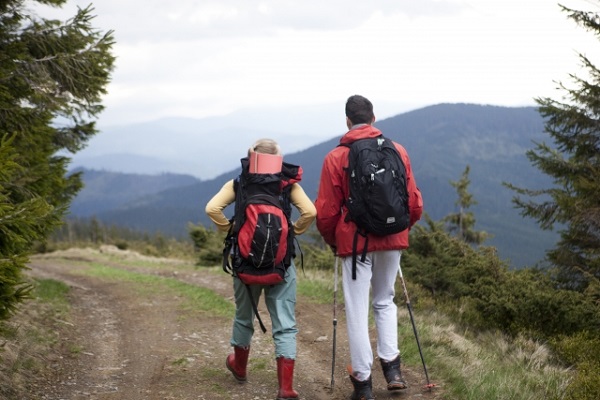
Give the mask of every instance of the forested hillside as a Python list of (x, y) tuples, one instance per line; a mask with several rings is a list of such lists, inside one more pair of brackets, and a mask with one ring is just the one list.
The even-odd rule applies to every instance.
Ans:
[[(472, 208), (478, 222), (477, 229), (484, 230), (493, 236), (486, 244), (496, 246), (502, 258), (509, 258), (514, 266), (532, 265), (543, 257), (544, 251), (556, 241), (555, 233), (539, 231), (532, 221), (523, 219), (510, 202), (514, 194), (501, 183), (508, 182), (522, 187), (535, 188), (548, 183), (548, 178), (531, 166), (525, 155), (537, 142), (544, 140), (543, 120), (534, 107), (512, 108), (467, 104), (441, 104), (413, 111), (380, 121), (375, 124), (387, 135), (405, 146), (411, 157), (412, 167), (425, 201), (425, 210), (435, 221), (454, 211), (457, 196), (449, 181), (458, 180), (467, 164), (471, 167), (471, 190), (478, 204)], [(211, 196), (218, 191), (225, 181), (237, 175), (239, 165), (232, 165), (231, 170), (212, 180), (191, 182), (175, 180), (175, 176), (168, 176), (175, 187), (171, 190), (154, 184), (154, 190), (148, 190), (150, 181), (137, 175), (128, 176), (131, 183), (120, 187), (109, 187), (101, 173), (87, 172), (84, 176), (86, 186), (74, 203), (72, 210), (74, 215), (94, 215), (107, 223), (124, 224), (129, 227), (153, 232), (158, 231), (177, 236), (186, 236), (188, 222), (208, 224), (203, 208)], [(326, 153), (338, 144), (339, 136), (300, 152), (286, 155), (286, 161), (302, 165), (304, 172), (302, 185), (311, 198), (315, 199), (322, 161)], [(153, 178), (164, 183), (166, 175)], [(99, 200), (97, 208), (89, 199)]]
[(130, 174), (84, 169), (78, 169), (83, 175), (85, 184), (84, 189), (73, 201), (70, 208), (72, 214), (83, 217), (88, 217), (123, 207), (163, 191), (179, 187), (192, 185), (200, 181), (189, 175), (166, 173), (157, 175), (137, 174)]

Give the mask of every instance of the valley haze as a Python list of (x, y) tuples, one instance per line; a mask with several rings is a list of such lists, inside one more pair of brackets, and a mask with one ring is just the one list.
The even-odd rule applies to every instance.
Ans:
[[(239, 174), (239, 161), (246, 153), (248, 146), (258, 138), (271, 137), (279, 141), (284, 151), (286, 161), (301, 165), (304, 170), (302, 185), (310, 198), (315, 199), (322, 162), (326, 154), (337, 145), (340, 137), (346, 132), (343, 108), (334, 112), (317, 106), (311, 114), (306, 109), (253, 111), (239, 112), (229, 116), (198, 119), (169, 118), (141, 124), (105, 129), (92, 140), (88, 148), (73, 158), (72, 168), (84, 168), (84, 188), (71, 205), (71, 215), (75, 217), (96, 217), (108, 224), (122, 225), (148, 232), (158, 231), (181, 237), (187, 236), (188, 223), (199, 223), (211, 227), (210, 222), (204, 213), (204, 205), (224, 183)], [(457, 193), (449, 182), (459, 180), (467, 164), (471, 168), (469, 189), (477, 203), (471, 209), (477, 220), (476, 229), (488, 232), (493, 236), (485, 244), (496, 247), (501, 257), (517, 267), (534, 265), (543, 259), (545, 251), (553, 246), (557, 239), (557, 233), (539, 230), (534, 220), (522, 218), (512, 204), (513, 192), (503, 186), (504, 182), (532, 189), (551, 187), (551, 180), (530, 164), (524, 153), (534, 147), (534, 142), (547, 142), (549, 137), (544, 131), (543, 121), (536, 107), (507, 107), (473, 104), (452, 104), (446, 103), (416, 109), (378, 120), (375, 125), (387, 136), (403, 145), (408, 151), (417, 183), (423, 194), (426, 212), (434, 221), (456, 211)], [(330, 118), (328, 122), (320, 124), (319, 115)]]
[[(155, 120), (124, 125), (103, 126), (99, 120), (99, 133), (91, 139), (87, 147), (72, 156), (72, 166), (117, 172), (147, 174), (171, 173), (188, 174), (203, 180), (211, 179), (237, 166), (240, 158), (254, 141), (260, 138), (267, 137), (277, 140), (285, 154), (297, 152), (330, 138), (343, 134), (346, 130), (343, 104), (322, 104), (313, 106), (279, 107), (240, 110), (227, 115), (202, 118), (168, 117)], [(399, 112), (397, 104), (384, 103), (379, 108), (381, 113), (375, 113), (379, 120), (410, 109), (409, 105), (402, 106)]]

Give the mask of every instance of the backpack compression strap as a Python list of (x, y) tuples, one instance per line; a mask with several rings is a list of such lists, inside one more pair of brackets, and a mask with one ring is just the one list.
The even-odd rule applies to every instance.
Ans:
[(266, 333), (266, 328), (263, 323), (259, 315), (257, 305), (252, 295), (252, 292), (249, 285), (244, 285), (246, 286), (249, 298), (255, 315), (258, 321), (260, 326), (263, 333)]
[(361, 256), (361, 262), (365, 262), (366, 258), (368, 243), (368, 236), (367, 232), (362, 233), (358, 227), (357, 228), (354, 237), (353, 241), (352, 262), (352, 279), (356, 281), (356, 272), (357, 266), (356, 267), (357, 254), (358, 235), (365, 237), (365, 241), (363, 249)]
[(230, 224), (230, 227), (224, 240), (223, 259), (222, 267), (225, 272), (233, 276), (233, 269), (230, 263), (230, 257), (232, 249), (237, 245), (236, 238), (240, 228), (244, 221), (245, 213), (243, 212), (242, 203), (244, 199), (240, 189), (239, 188), (242, 184), (240, 181), (242, 177), (240, 176), (233, 181), (235, 197), (235, 207), (234, 216), (229, 220)]
[(222, 265), (223, 271), (233, 276), (233, 269), (230, 263), (230, 257), (231, 251), (233, 247), (233, 241), (235, 240), (233, 234), (233, 219), (229, 221), (232, 224), (224, 240), (223, 257)]

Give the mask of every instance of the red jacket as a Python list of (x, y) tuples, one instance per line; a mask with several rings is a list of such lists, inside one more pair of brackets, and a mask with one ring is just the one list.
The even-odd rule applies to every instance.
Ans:
[[(315, 204), (317, 211), (316, 225), (326, 243), (337, 248), (337, 256), (348, 256), (352, 255), (353, 241), (357, 226), (351, 221), (346, 222), (345, 218), (347, 211), (344, 202), (348, 195), (349, 190), (347, 174), (345, 170), (348, 166), (348, 158), (349, 148), (345, 146), (338, 146), (327, 154), (323, 163), (318, 194)], [(409, 196), (410, 226), (417, 222), (421, 217), (423, 206), (421, 194), (417, 186), (413, 175), (409, 157), (405, 149), (400, 144), (393, 142), (400, 154), (406, 168), (408, 191)], [(380, 237), (369, 234), (367, 251), (395, 250), (406, 249), (409, 245), (409, 229), (396, 234)], [(351, 130), (340, 139), (341, 144), (351, 143), (359, 139), (381, 136), (381, 131), (370, 125), (364, 125)], [(362, 251), (365, 239), (359, 234), (357, 248)]]

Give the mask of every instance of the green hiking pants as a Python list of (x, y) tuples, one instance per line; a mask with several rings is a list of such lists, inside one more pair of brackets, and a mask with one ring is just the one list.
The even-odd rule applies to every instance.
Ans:
[[(272, 335), (275, 346), (275, 358), (282, 357), (296, 359), (296, 337), (298, 330), (296, 324), (295, 312), (296, 296), (296, 270), (293, 264), (287, 269), (284, 282), (274, 286), (256, 285), (251, 285), (250, 290), (257, 306), (263, 290), (266, 306), (272, 322)], [(238, 278), (234, 277), (233, 283), (236, 308), (236, 312), (232, 331), (231, 346), (250, 346), (254, 330), (254, 312), (247, 287)], [(261, 313), (260, 317), (264, 322), (266, 316)]]

